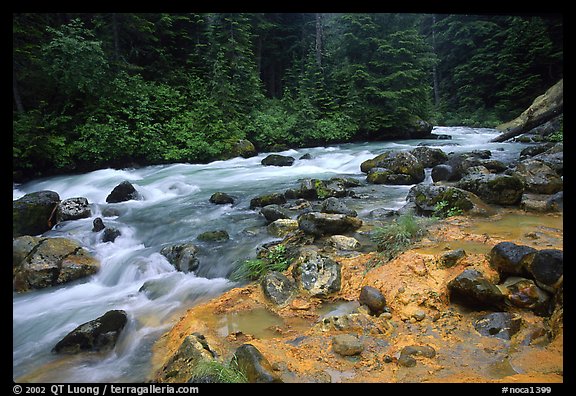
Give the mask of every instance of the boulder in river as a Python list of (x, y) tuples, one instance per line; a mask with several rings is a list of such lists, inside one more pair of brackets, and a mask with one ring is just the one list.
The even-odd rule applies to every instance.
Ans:
[(262, 207), (260, 212), (266, 219), (270, 223), (275, 221), (279, 219), (289, 219), (291, 216), (289, 211), (276, 204), (273, 204)]
[(406, 198), (409, 203), (414, 203), (418, 214), (429, 216), (431, 215), (442, 216), (448, 215), (448, 212), (472, 214), (475, 215), (486, 215), (490, 214), (494, 211), (477, 196), (473, 193), (451, 186), (440, 186), (428, 184), (418, 184), (410, 189)]
[(76, 197), (63, 200), (58, 204), (57, 215), (57, 222), (87, 218), (91, 217), (91, 210), (87, 198), (83, 197)]
[(315, 212), (301, 214), (298, 219), (299, 228), (306, 233), (317, 236), (344, 234), (356, 230), (362, 226), (362, 220), (357, 218), (342, 214), (331, 214)]
[(106, 200), (107, 203), (117, 203), (132, 200), (136, 200), (140, 199), (140, 195), (134, 187), (129, 181), (125, 180), (115, 187), (107, 197)]
[(100, 263), (85, 249), (75, 241), (67, 238), (47, 238), (25, 236), (13, 239), (13, 287), (15, 291), (19, 292), (59, 285), (95, 274), (100, 269)]
[(218, 204), (233, 204), (235, 199), (231, 196), (223, 192), (217, 192), (213, 194), (212, 194), (209, 200), (211, 203)]
[(79, 326), (68, 334), (53, 347), (52, 352), (60, 354), (75, 354), (83, 352), (101, 352), (113, 349), (121, 332), (127, 323), (127, 316), (125, 311), (121, 310), (113, 310), (107, 312), (97, 319), (90, 321)]
[(361, 165), (361, 172), (368, 173), (367, 180), (369, 183), (380, 184), (416, 184), (422, 182), (425, 178), (424, 168), (415, 156), (408, 152), (400, 151), (387, 151), (370, 160), (364, 161)]
[(306, 179), (302, 180), (298, 189), (294, 190), (288, 190), (285, 195), (289, 198), (303, 198), (309, 200), (324, 200), (331, 197), (335, 197), (337, 198), (344, 197), (348, 195), (347, 187), (351, 187), (353, 182), (340, 178), (335, 178), (330, 180), (310, 179)]
[(280, 205), (286, 203), (287, 201), (284, 195), (279, 193), (270, 193), (272, 194), (267, 194), (255, 197), (256, 198), (251, 199), (250, 204), (250, 209), (254, 209), (257, 207), (263, 207), (274, 204)]
[(426, 168), (432, 168), (437, 165), (443, 164), (448, 160), (448, 156), (443, 150), (436, 148), (432, 148), (425, 146), (420, 146), (410, 150), (410, 153), (415, 156), (422, 165)]
[(13, 237), (18, 237), (24, 235), (39, 235), (51, 229), (52, 225), (51, 218), (55, 209), (61, 200), (57, 192), (45, 190), (27, 194), (17, 200), (13, 201)]
[(296, 159), (290, 156), (285, 156), (277, 154), (271, 154), (261, 160), (261, 164), (265, 166), (292, 166), (295, 160)]
[(198, 248), (192, 243), (184, 243), (167, 246), (161, 249), (160, 253), (166, 257), (167, 259), (177, 270), (185, 272), (191, 272), (197, 270), (199, 265), (199, 260), (197, 256), (198, 252)]
[(472, 192), (478, 196), (487, 203), (502, 205), (516, 205), (520, 203), (524, 189), (524, 184), (518, 177), (501, 174), (471, 174), (461, 179), (456, 185), (456, 187)]
[(354, 217), (358, 216), (355, 210), (349, 208), (341, 201), (337, 198), (331, 196), (322, 202), (321, 212), (324, 213), (338, 214), (342, 214)]

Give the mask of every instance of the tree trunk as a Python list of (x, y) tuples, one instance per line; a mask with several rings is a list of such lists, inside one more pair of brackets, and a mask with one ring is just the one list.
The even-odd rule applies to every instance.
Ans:
[(13, 67), (13, 95), (16, 106), (17, 112), (20, 113), (24, 113), (24, 109), (20, 94), (16, 77), (16, 73)]
[(529, 118), (526, 122), (503, 133), (490, 141), (493, 142), (503, 142), (514, 137), (522, 134), (527, 132), (536, 127), (550, 120), (559, 115), (563, 112), (563, 105), (560, 105), (548, 110), (540, 115), (534, 118)]
[(318, 67), (321, 68), (322, 64), (322, 14), (317, 12), (316, 17), (316, 40), (315, 44), (316, 60)]
[[(440, 102), (440, 96), (438, 84), (438, 79), (437, 66), (435, 61), (433, 67), (433, 81), (434, 103), (437, 108)], [(436, 49), (435, 28), (436, 18), (434, 14), (432, 17), (432, 27), (431, 25), (432, 33), (432, 48), (435, 55), (436, 53)]]

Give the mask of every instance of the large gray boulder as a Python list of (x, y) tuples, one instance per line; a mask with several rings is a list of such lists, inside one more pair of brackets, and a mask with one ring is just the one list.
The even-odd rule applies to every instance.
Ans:
[(555, 171), (543, 162), (533, 159), (527, 159), (518, 163), (513, 174), (524, 182), (526, 192), (529, 192), (539, 194), (553, 194), (563, 190), (563, 181)]
[(65, 238), (47, 238), (23, 236), (13, 240), (13, 290), (19, 292), (59, 285), (95, 274), (100, 269), (100, 263), (85, 249), (75, 241)]
[(121, 310), (113, 310), (107, 312), (97, 319), (84, 323), (69, 333), (55, 345), (52, 351), (58, 354), (75, 354), (83, 352), (101, 352), (113, 349), (119, 337), (127, 322), (127, 316), (125, 311)]
[(462, 178), (456, 185), (458, 188), (469, 191), (475, 194), (487, 203), (501, 205), (516, 205), (520, 203), (524, 189), (524, 184), (518, 177), (501, 174), (488, 174), (474, 173)]
[(399, 151), (387, 151), (370, 160), (364, 161), (361, 165), (361, 172), (368, 173), (367, 182), (375, 184), (391, 184), (395, 185), (402, 184), (414, 184), (422, 182), (425, 178), (424, 168), (417, 158), (409, 152)]
[(51, 229), (53, 225), (51, 218), (55, 209), (61, 200), (57, 192), (45, 190), (27, 194), (17, 200), (13, 201), (13, 237), (18, 237), (24, 235), (39, 235)]

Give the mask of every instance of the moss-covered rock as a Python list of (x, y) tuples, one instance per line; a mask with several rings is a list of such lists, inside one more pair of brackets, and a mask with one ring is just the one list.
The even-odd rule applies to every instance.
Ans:
[(503, 205), (516, 205), (520, 203), (524, 189), (524, 184), (518, 177), (502, 174), (473, 174), (465, 177), (457, 183), (457, 187), (471, 192), (477, 195), (483, 200), (488, 203)]
[(52, 226), (51, 219), (53, 213), (60, 201), (59, 195), (53, 191), (41, 191), (30, 193), (13, 202), (13, 237), (15, 238), (24, 235), (39, 235), (51, 229)]
[(424, 168), (415, 156), (408, 152), (396, 152), (390, 151), (380, 155), (371, 160), (366, 161), (361, 164), (361, 171), (368, 173), (367, 180), (369, 183), (380, 184), (414, 184), (422, 182), (425, 177)]

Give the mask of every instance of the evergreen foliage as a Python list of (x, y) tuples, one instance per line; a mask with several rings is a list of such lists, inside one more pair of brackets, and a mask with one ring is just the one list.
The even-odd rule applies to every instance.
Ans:
[(249, 139), (261, 150), (318, 145), (369, 139), (384, 139), (422, 119), (439, 124), (460, 124), (492, 126), (515, 117), (537, 97), (562, 77), (563, 41), (562, 16), (434, 15), (429, 14), (217, 13), (48, 13), (40, 14), (13, 14), (13, 178), (35, 177), (57, 172), (84, 171), (103, 167), (174, 162), (205, 162), (224, 158), (238, 139)]

